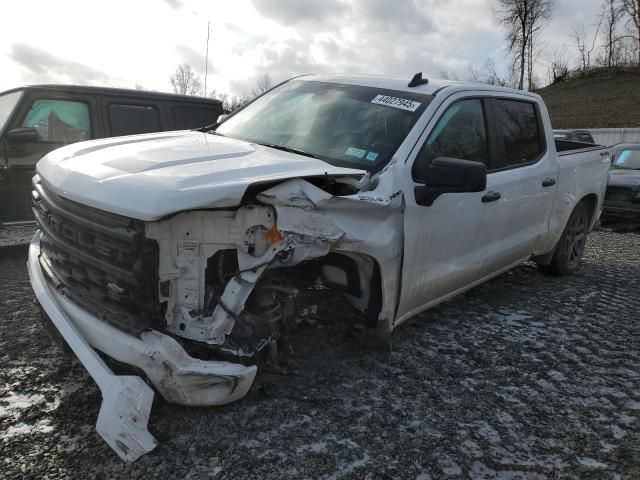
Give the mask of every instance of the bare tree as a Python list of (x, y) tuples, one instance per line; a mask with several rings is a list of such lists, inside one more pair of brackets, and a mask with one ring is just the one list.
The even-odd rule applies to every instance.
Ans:
[(141, 83), (136, 83), (134, 89), (140, 91), (145, 91), (147, 90), (144, 85), (140, 84)]
[(485, 60), (484, 69), (486, 74), (486, 78), (485, 82), (492, 85), (503, 86), (509, 86), (509, 81), (508, 76), (503, 75), (498, 72), (496, 66), (495, 61), (491, 56)]
[(245, 95), (239, 96), (232, 96), (227, 93), (223, 92), (218, 92), (215, 88), (209, 92), (208, 97), (217, 99), (223, 102), (223, 109), (225, 113), (230, 113), (240, 107), (243, 106), (250, 101), (250, 98)]
[(505, 74), (499, 73), (494, 60), (492, 57), (488, 57), (485, 62), (482, 68), (480, 69), (472, 65), (469, 70), (469, 81), (499, 86), (507, 86), (511, 87), (514, 85), (513, 76), (513, 70)]
[(270, 76), (268, 73), (259, 77), (256, 83), (256, 87), (252, 91), (253, 96), (256, 97), (269, 90), (272, 86), (272, 81)]
[(636, 55), (635, 62), (640, 67), (640, 0), (622, 0), (621, 8), (624, 13), (628, 15), (630, 24), (633, 32), (629, 35), (625, 35), (624, 37), (629, 37), (635, 42), (635, 51)]
[(518, 89), (524, 89), (525, 71), (529, 72), (530, 82), (534, 63), (534, 40), (536, 35), (550, 18), (554, 4), (554, 0), (499, 0), (499, 7), (496, 12), (499, 21), (507, 29), (508, 48), (514, 57), (514, 61), (519, 71)]
[(604, 55), (600, 63), (605, 66), (610, 67), (621, 64), (620, 39), (617, 33), (617, 27), (620, 19), (623, 13), (621, 6), (617, 0), (605, 0), (602, 7), (602, 12), (600, 16), (600, 24), (605, 23), (605, 32), (606, 38), (603, 47), (604, 51)]
[(170, 78), (170, 83), (172, 86), (175, 93), (194, 96), (199, 95), (202, 91), (202, 83), (189, 64), (185, 63), (179, 65), (174, 73)]
[(596, 46), (597, 41), (604, 17), (604, 11), (598, 16), (599, 20), (590, 42), (587, 38), (584, 25), (580, 25), (579, 27), (574, 27), (572, 37), (575, 43), (581, 58), (580, 69), (587, 70), (591, 67), (591, 58)]
[(566, 79), (569, 73), (569, 65), (565, 55), (564, 54), (563, 50), (555, 52), (551, 58), (548, 67), (548, 80), (551, 84), (563, 81), (565, 79)]
[(445, 80), (449, 80), (458, 81), (460, 80), (459, 76), (456, 73), (444, 70), (441, 70), (439, 75), (441, 79)]
[(240, 96), (234, 96), (230, 97), (227, 104), (227, 111), (231, 112), (247, 104), (250, 100), (250, 98), (244, 95)]

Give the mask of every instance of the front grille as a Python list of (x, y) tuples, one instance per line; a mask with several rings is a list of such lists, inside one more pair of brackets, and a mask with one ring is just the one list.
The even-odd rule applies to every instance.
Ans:
[(634, 190), (628, 187), (608, 186), (606, 192), (605, 196), (605, 200), (610, 201), (630, 201), (634, 194)]
[(42, 233), (40, 263), (50, 283), (64, 295), (103, 320), (128, 332), (136, 334), (156, 324), (161, 316), (157, 293), (158, 245), (154, 240), (146, 239), (143, 222), (89, 207), (59, 196), (46, 187), (39, 178), (35, 176), (32, 195), (32, 207), (35, 218)]

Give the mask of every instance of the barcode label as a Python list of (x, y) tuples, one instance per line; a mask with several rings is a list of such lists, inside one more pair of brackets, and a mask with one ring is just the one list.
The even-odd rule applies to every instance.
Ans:
[(421, 103), (401, 98), (383, 95), (378, 95), (370, 102), (376, 104), (384, 105), (405, 110), (414, 112), (416, 110), (420, 107)]

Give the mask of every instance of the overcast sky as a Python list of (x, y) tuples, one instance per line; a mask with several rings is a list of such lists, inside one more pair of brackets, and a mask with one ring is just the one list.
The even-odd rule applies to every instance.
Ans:
[[(481, 66), (488, 56), (494, 57), (499, 65), (506, 61), (504, 33), (495, 21), (492, 8), (498, 0), (156, 0), (111, 0), (107, 2), (87, 0), (31, 0), (10, 2), (3, 6), (0, 34), (0, 91), (23, 84), (53, 82), (115, 86), (133, 88), (137, 83), (152, 90), (171, 91), (169, 77), (179, 63), (188, 62), (200, 75), (204, 75), (207, 20), (211, 22), (208, 88), (240, 95), (249, 93), (259, 75), (269, 73), (275, 82), (304, 73), (346, 72), (399, 74), (409, 77), (419, 70), (436, 77), (444, 70), (465, 79), (471, 65)], [(563, 51), (572, 56), (569, 36), (573, 25), (594, 23), (601, 0), (556, 0), (554, 19), (544, 32), (544, 47), (547, 52)], [(538, 71), (541, 76), (546, 75), (546, 57), (543, 53)]]

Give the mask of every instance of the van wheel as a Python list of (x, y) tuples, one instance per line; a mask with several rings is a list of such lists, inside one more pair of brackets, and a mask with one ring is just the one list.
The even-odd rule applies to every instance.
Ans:
[(538, 264), (538, 268), (545, 273), (550, 274), (563, 276), (572, 274), (578, 267), (585, 249), (588, 229), (588, 217), (586, 205), (582, 201), (574, 209), (557, 244), (550, 263), (547, 265)]

